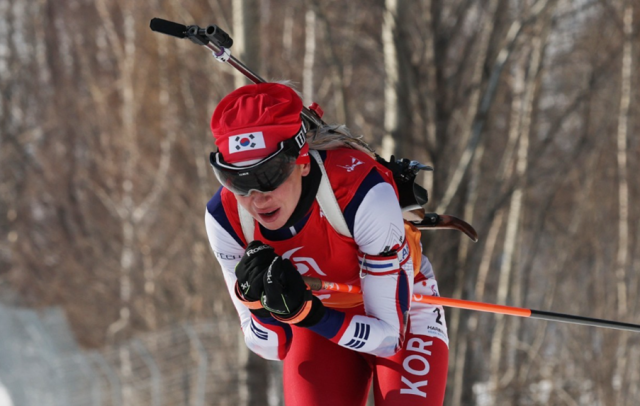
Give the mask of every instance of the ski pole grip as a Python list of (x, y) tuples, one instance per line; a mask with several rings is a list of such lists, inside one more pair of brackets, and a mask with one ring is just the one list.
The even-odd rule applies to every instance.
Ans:
[(322, 280), (313, 277), (303, 276), (304, 281), (309, 287), (312, 291), (316, 291), (321, 290), (323, 289)]
[(152, 31), (159, 32), (168, 35), (180, 38), (185, 38), (187, 31), (187, 27), (181, 24), (158, 18), (153, 18), (150, 22), (150, 27)]

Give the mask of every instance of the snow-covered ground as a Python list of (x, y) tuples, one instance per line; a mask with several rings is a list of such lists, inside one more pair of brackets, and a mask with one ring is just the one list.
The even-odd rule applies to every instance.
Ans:
[(13, 406), (13, 403), (10, 397), (8, 392), (1, 382), (0, 383), (0, 406)]

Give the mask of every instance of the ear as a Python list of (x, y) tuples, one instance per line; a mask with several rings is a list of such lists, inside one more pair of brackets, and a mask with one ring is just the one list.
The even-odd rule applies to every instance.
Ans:
[(310, 172), (310, 167), (311, 167), (310, 163), (306, 163), (306, 164), (299, 165), (302, 167), (301, 172), (302, 176), (307, 176)]

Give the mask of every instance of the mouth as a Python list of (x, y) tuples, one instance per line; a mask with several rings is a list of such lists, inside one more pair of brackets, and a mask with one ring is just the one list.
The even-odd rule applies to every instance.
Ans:
[(280, 211), (280, 207), (276, 209), (271, 211), (262, 211), (257, 213), (260, 218), (261, 222), (265, 222), (268, 223), (272, 222), (276, 220)]

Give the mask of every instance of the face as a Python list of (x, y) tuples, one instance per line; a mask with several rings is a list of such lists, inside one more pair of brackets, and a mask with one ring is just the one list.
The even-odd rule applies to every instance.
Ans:
[(246, 210), (264, 227), (270, 230), (276, 230), (283, 227), (292, 215), (298, 203), (301, 196), (302, 186), (302, 177), (308, 175), (310, 171), (310, 164), (297, 165), (292, 173), (276, 190), (264, 193), (256, 191), (252, 191), (248, 196), (235, 195), (241, 206)]

